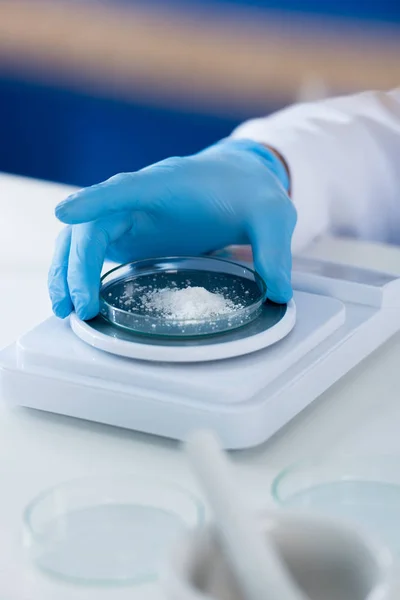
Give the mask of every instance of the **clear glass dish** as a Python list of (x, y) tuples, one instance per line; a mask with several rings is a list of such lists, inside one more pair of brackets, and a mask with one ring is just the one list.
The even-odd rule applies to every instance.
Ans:
[(143, 583), (155, 579), (159, 568), (176, 539), (185, 529), (200, 526), (204, 520), (203, 505), (187, 491), (173, 484), (136, 475), (74, 480), (44, 492), (32, 501), (25, 510), (23, 518), (25, 546), (31, 559), (37, 567), (49, 574), (77, 584), (106, 585), (123, 585)]
[(341, 456), (336, 458), (323, 458), (305, 462), (292, 466), (282, 471), (273, 482), (272, 489), (273, 498), (280, 506), (295, 510), (303, 510), (317, 514), (344, 519), (362, 527), (385, 543), (396, 556), (400, 559), (400, 457), (369, 457)]
[[(212, 257), (171, 257), (138, 261), (118, 267), (103, 276), (100, 294), (100, 314), (108, 321), (115, 325), (143, 335), (151, 336), (188, 337), (207, 336), (231, 330), (246, 325), (259, 315), (266, 295), (266, 288), (263, 281), (256, 272), (242, 265)], [(181, 313), (170, 315), (159, 311), (147, 301), (155, 291), (182, 290), (188, 287), (198, 287), (219, 295), (230, 303), (227, 312), (203, 318), (189, 318)]]

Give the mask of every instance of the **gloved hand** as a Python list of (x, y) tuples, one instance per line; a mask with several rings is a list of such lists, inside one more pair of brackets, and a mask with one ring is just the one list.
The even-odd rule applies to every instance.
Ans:
[(270, 151), (260, 144), (245, 140), (225, 140), (193, 156), (167, 159), (137, 172), (119, 174), (100, 184), (78, 191), (56, 207), (56, 217), (69, 226), (63, 230), (58, 240), (49, 276), (49, 287), (54, 313), (63, 319), (74, 309), (81, 319), (91, 319), (99, 312), (99, 286), (104, 258), (123, 263), (145, 258), (173, 255), (198, 255), (220, 249), (228, 245), (252, 244), (255, 267), (267, 284), (267, 298), (278, 303), (286, 303), (291, 297), (291, 240), (296, 221), (296, 211), (287, 194), (288, 176), (280, 160)]

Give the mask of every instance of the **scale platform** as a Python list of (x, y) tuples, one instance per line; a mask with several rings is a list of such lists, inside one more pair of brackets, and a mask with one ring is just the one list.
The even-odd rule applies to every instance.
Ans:
[[(274, 344), (263, 347), (254, 341), (261, 332), (245, 336), (238, 329), (234, 337), (213, 341), (213, 348), (196, 344), (189, 362), (191, 340), (179, 342), (176, 362), (168, 362), (169, 345), (148, 350), (151, 344), (136, 340), (124, 340), (136, 346), (133, 355), (118, 356), (109, 348), (99, 348), (98, 341), (104, 333), (74, 317), (70, 322), (51, 317), (0, 353), (0, 383), (2, 397), (12, 405), (22, 406), (181, 440), (194, 428), (211, 428), (219, 435), (224, 446), (230, 450), (255, 446), (265, 441), (346, 373), (400, 329), (400, 279), (383, 273), (309, 259), (298, 259), (294, 264), (293, 281), (295, 293), (290, 315), (296, 305), (296, 323), (286, 319), (287, 331)], [(230, 357), (223, 344), (248, 344), (245, 355)]]

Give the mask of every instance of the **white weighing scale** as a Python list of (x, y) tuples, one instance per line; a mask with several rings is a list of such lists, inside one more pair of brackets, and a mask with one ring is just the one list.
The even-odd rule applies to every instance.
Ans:
[(225, 334), (196, 341), (185, 339), (173, 341), (145, 339), (120, 330), (118, 334), (99, 318), (86, 324), (73, 315), (66, 322), (51, 317), (0, 353), (0, 382), (2, 395), (10, 404), (22, 406), (181, 440), (194, 428), (213, 428), (226, 448), (235, 449), (255, 446), (265, 441), (341, 377), (400, 329), (400, 279), (383, 273), (309, 259), (297, 259), (293, 271), (294, 299), (285, 309), (276, 306), (275, 311), (283, 311), (272, 326), (262, 314), (256, 322)]

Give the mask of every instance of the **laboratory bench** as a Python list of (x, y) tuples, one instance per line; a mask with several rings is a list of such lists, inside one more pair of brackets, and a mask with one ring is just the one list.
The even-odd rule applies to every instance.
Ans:
[[(163, 594), (155, 584), (129, 588), (102, 589), (75, 587), (44, 577), (27, 562), (21, 544), (21, 515), (26, 504), (41, 491), (65, 480), (101, 474), (142, 472), (174, 481), (201, 496), (177, 443), (169, 440), (97, 424), (20, 408), (10, 408), (3, 397), (0, 404), (0, 596), (14, 600), (65, 600), (118, 599), (162, 600)], [(400, 362), (400, 335), (397, 335), (332, 387), (268, 442), (257, 448), (232, 453), (239, 481), (253, 509), (272, 504), (269, 485), (276, 472), (294, 461), (324, 453), (363, 455), (387, 454), (400, 456), (399, 424), (400, 412), (398, 371)], [(47, 271), (55, 236), (61, 227), (53, 216), (54, 206), (72, 190), (62, 185), (5, 175), (0, 175), (0, 192), (2, 200), (0, 248), (0, 347), (9, 344), (24, 332), (49, 316), (51, 310), (46, 288)], [(304, 255), (380, 269), (400, 275), (400, 249), (341, 239), (323, 238), (308, 248)]]

